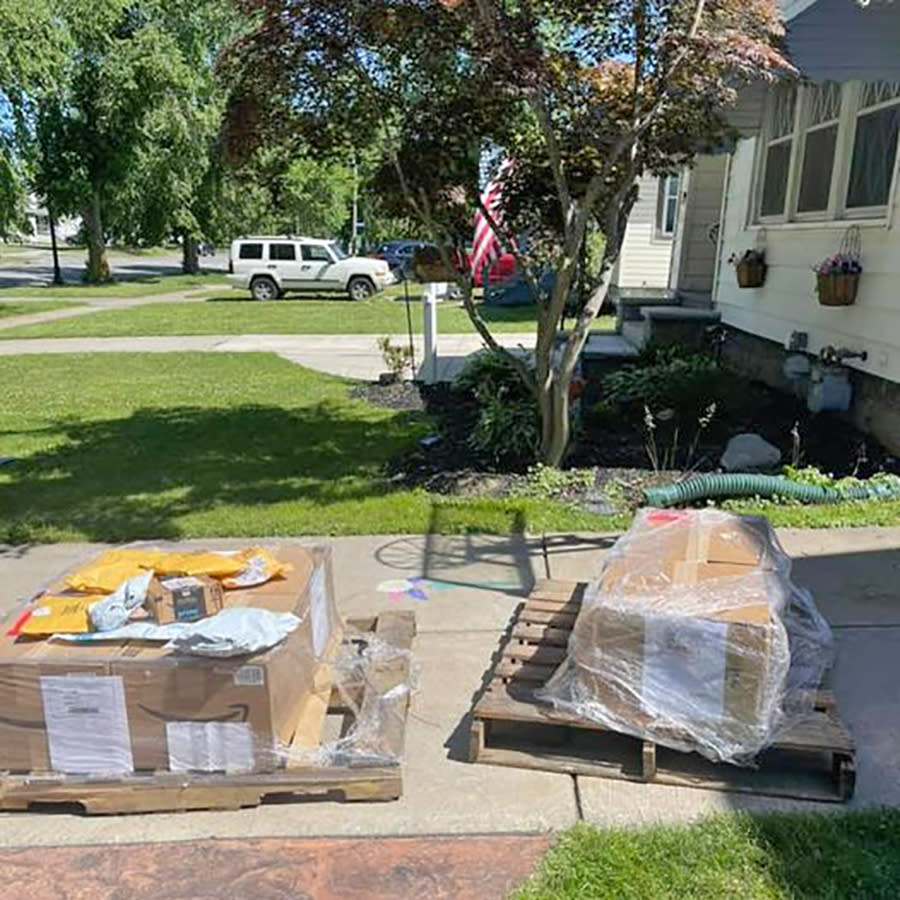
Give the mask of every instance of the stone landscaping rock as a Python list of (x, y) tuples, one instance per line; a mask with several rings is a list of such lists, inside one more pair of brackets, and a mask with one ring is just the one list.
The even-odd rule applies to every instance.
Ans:
[(781, 464), (781, 451), (756, 433), (747, 433), (735, 436), (729, 442), (721, 458), (721, 463), (726, 472), (763, 472), (775, 469)]

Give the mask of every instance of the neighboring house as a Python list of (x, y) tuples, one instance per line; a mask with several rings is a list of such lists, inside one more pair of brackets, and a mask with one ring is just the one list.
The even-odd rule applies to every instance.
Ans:
[[(863, 8), (852, 0), (790, 0), (783, 5), (788, 23), (788, 49), (803, 78), (746, 90), (733, 119), (742, 136), (731, 153), (701, 157), (682, 177), (681, 199), (668, 283), (687, 306), (711, 305), (732, 332), (726, 351), (731, 364), (766, 382), (806, 396), (826, 370), (829, 378), (847, 378), (854, 390), (850, 413), (855, 422), (900, 454), (900, 177), (898, 173), (898, 137), (900, 133), (900, 4), (872, 3)], [(812, 266), (838, 252), (849, 227), (858, 226), (863, 270), (856, 305), (836, 308), (819, 305)], [(763, 287), (741, 290), (728, 258), (749, 248), (765, 249), (769, 269)], [(845, 358), (844, 367), (822, 367), (817, 357), (827, 346), (866, 356)], [(646, 267), (646, 277), (657, 282), (661, 266), (656, 261)], [(628, 264), (620, 268), (639, 286), (643, 277)]]
[[(32, 243), (50, 243), (50, 222), (47, 208), (33, 195), (28, 195), (26, 214), (30, 232), (21, 236), (24, 241)], [(56, 235), (58, 243), (63, 243), (78, 234), (81, 226), (81, 218), (73, 217), (63, 217), (56, 222)]]
[(663, 177), (645, 175), (638, 183), (639, 193), (626, 227), (620, 256), (612, 282), (623, 292), (638, 292), (642, 289), (650, 289), (651, 293), (668, 289), (672, 263), (672, 247), (677, 227), (680, 202), (679, 179), (678, 175)]

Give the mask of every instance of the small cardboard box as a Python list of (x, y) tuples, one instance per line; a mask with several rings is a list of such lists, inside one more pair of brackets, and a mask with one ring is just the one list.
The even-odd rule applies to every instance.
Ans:
[(157, 644), (133, 641), (74, 644), (0, 637), (0, 770), (49, 771), (94, 775), (116, 775), (145, 770), (198, 771), (267, 771), (279, 766), (278, 746), (290, 739), (324, 656), (341, 634), (335, 602), (330, 548), (278, 548), (276, 556), (294, 567), (291, 574), (258, 587), (225, 592), (224, 606), (256, 606), (276, 612), (293, 612), (302, 623), (285, 641), (264, 653), (227, 659), (213, 659), (176, 654)]
[(161, 625), (176, 622), (195, 622), (220, 612), (223, 608), (223, 590), (220, 582), (207, 576), (165, 576), (151, 581), (144, 607), (155, 621)]
[(599, 702), (625, 730), (651, 735), (664, 744), (666, 736), (688, 743), (697, 735), (729, 747), (759, 745), (765, 738), (789, 660), (786, 632), (778, 614), (788, 599), (790, 586), (775, 569), (777, 557), (767, 552), (765, 522), (733, 517), (721, 520), (678, 512), (679, 518), (655, 523), (644, 516), (610, 558), (575, 624), (571, 646), (580, 693)]

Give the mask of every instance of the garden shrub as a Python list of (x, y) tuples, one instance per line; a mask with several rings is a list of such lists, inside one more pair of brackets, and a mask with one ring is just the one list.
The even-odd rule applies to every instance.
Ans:
[(485, 351), (471, 358), (455, 382), (455, 389), (469, 393), (473, 401), (473, 417), (468, 439), (468, 447), (483, 463), (500, 468), (523, 468), (534, 461), (539, 443), (540, 430), (538, 409), (534, 398), (509, 360), (501, 354)]

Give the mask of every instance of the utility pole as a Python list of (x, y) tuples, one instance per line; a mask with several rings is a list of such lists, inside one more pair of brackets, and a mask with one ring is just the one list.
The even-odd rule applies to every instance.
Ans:
[(55, 224), (55, 217), (51, 206), (48, 199), (47, 206), (54, 270), (53, 285), (60, 285), (64, 284), (59, 261)]

